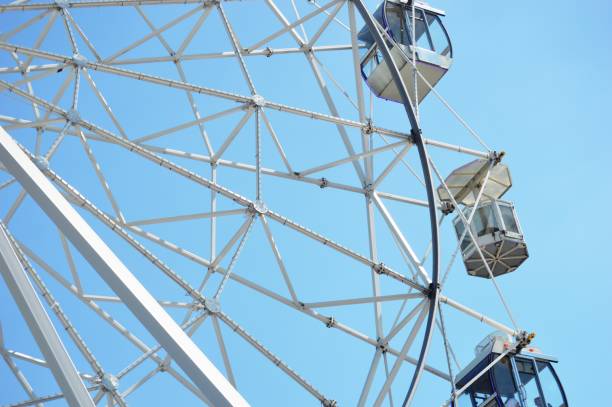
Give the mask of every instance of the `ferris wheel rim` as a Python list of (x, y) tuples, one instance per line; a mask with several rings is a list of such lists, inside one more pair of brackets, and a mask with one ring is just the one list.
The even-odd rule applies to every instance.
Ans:
[(386, 42), (375, 23), (374, 19), (362, 0), (353, 0), (355, 4), (374, 37), (377, 44), (382, 53), (387, 65), (391, 67), (391, 72), (395, 85), (399, 91), (406, 114), (411, 125), (411, 134), (417, 146), (426, 187), (429, 206), (430, 227), (432, 238), (432, 273), (428, 296), (429, 300), (429, 306), (427, 320), (423, 337), (421, 349), (415, 371), (408, 390), (404, 399), (403, 406), (410, 405), (419, 383), (433, 332), (433, 326), (435, 322), (438, 305), (439, 285), (439, 234), (436, 204), (433, 181), (429, 164), (429, 159), (426, 147), (422, 137), (422, 133), (405, 84), (395, 61), (392, 57)]

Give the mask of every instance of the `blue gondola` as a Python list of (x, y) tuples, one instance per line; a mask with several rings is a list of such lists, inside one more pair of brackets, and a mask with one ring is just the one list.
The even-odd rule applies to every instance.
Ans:
[[(511, 352), (503, 358), (473, 382), (459, 398), (453, 403), (453, 407), (568, 407), (566, 396), (560, 381), (553, 366), (557, 362), (555, 358), (541, 354), (537, 348), (527, 346), (517, 353)], [(512, 345), (508, 337), (501, 333), (496, 333), (489, 336), (476, 347), (477, 356), (456, 378), (456, 388), (460, 389), (472, 380), (500, 355)]]
[[(449, 37), (441, 19), (444, 15), (443, 11), (431, 7), (425, 3), (416, 1), (414, 5), (415, 35), (416, 41), (412, 39), (413, 6), (411, 0), (384, 0), (373, 14), (375, 19), (391, 38), (388, 42), (391, 54), (398, 68), (410, 95), (414, 95), (414, 70), (411, 63), (413, 56), (413, 49), (415, 54), (415, 64), (418, 70), (433, 88), (448, 70), (452, 62), (452, 46)], [(361, 61), (361, 72), (368, 85), (376, 95), (382, 98), (394, 101), (401, 102), (400, 96), (391, 76), (389, 69), (380, 52), (368, 27), (364, 27), (358, 34), (358, 39), (364, 43), (366, 50)], [(417, 97), (419, 104), (431, 90), (419, 76), (417, 82)]]

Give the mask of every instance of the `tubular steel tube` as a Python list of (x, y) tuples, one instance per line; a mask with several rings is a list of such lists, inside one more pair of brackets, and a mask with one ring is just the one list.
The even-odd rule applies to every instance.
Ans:
[(439, 289), (438, 285), (439, 265), (439, 234), (435, 201), (433, 182), (429, 165), (429, 158), (417, 119), (409, 98), (407, 90), (385, 40), (377, 28), (375, 21), (362, 0), (352, 0), (369, 29), (389, 68), (402, 100), (411, 128), (411, 134), (417, 147), (420, 159), (429, 203), (429, 209), (432, 239), (432, 281), (429, 294), (430, 302), (426, 325), (420, 354), (410, 386), (402, 406), (410, 406), (422, 374), (431, 341), (438, 304)]

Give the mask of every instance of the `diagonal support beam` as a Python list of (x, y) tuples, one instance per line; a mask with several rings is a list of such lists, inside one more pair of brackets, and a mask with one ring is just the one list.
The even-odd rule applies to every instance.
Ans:
[(0, 225), (0, 271), (25, 320), (48, 364), (57, 382), (64, 394), (70, 406), (94, 406), (93, 402), (61, 340), (33, 287), (26, 275), (6, 233), (3, 225)]
[(70, 204), (53, 186), (10, 136), (0, 127), (0, 160), (11, 174), (20, 182), (23, 187), (57, 226), (81, 253), (148, 331), (164, 348), (193, 382), (211, 402), (214, 406), (249, 406), (247, 402), (223, 376), (173, 319), (163, 309), (155, 299), (134, 276)]

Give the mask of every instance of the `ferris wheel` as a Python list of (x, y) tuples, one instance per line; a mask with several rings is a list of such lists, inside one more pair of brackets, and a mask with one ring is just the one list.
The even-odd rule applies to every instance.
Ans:
[[(92, 0), (41, 2), (19, 0), (0, 5), (0, 265), (6, 286), (0, 316), (0, 389), (0, 405), (207, 405), (214, 406), (291, 405), (536, 406), (567, 407), (568, 403), (553, 364), (557, 361), (531, 345), (534, 335), (522, 329), (497, 279), (510, 278), (529, 256), (514, 204), (504, 199), (513, 182), (502, 151), (492, 149), (435, 88), (452, 67), (453, 49), (442, 11), (420, 1), (386, 0), (379, 4), (357, 0), (226, 1), (190, 0)], [(487, 305), (483, 310), (469, 304), (478, 296)]]

